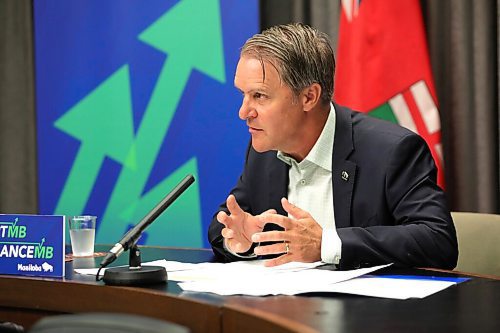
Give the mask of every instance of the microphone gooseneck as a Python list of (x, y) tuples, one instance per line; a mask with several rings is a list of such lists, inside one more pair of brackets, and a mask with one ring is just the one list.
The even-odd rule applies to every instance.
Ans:
[(195, 180), (193, 175), (188, 175), (169, 193), (165, 197), (162, 201), (155, 206), (143, 219), (124, 235), (122, 239), (111, 248), (100, 264), (100, 267), (103, 268), (115, 261), (123, 252), (134, 246), (144, 230), (167, 208), (192, 184)]

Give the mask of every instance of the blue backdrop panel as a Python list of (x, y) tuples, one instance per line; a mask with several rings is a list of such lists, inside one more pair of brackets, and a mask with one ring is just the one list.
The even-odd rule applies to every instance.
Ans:
[(237, 119), (241, 96), (233, 87), (233, 77), (241, 45), (258, 30), (258, 1), (214, 0), (106, 0), (34, 0), (38, 150), (39, 170), (39, 213), (73, 215), (90, 214), (98, 216), (96, 241), (100, 243), (115, 243), (125, 231), (134, 225), (188, 173), (194, 174), (197, 180), (144, 234), (139, 243), (155, 245), (207, 247), (206, 232), (212, 216), (238, 178), (249, 138), (243, 122)]

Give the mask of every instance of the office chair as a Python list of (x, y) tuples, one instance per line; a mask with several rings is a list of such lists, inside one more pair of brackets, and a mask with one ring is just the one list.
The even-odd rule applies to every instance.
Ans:
[(24, 333), (25, 331), (24, 327), (15, 323), (11, 322), (0, 322), (0, 333)]
[(27, 333), (122, 333), (187, 333), (191, 331), (183, 326), (147, 317), (129, 314), (107, 313), (83, 313), (79, 314), (59, 315), (46, 317), (35, 323), (35, 324)]
[(456, 212), (451, 212), (457, 232), (459, 252), (458, 264), (455, 270), (464, 272), (491, 275), (500, 276), (500, 215), (478, 213)]

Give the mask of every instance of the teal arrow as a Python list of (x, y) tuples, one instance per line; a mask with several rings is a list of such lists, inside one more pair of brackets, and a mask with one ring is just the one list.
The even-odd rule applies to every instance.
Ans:
[[(164, 245), (184, 247), (201, 247), (203, 243), (202, 235), (201, 216), (201, 210), (199, 200), (199, 182), (194, 182), (182, 195), (182, 197), (177, 200), (158, 218), (156, 222), (150, 225), (147, 230), (148, 235), (147, 242), (150, 245)], [(144, 195), (132, 205), (122, 212), (120, 219), (123, 221), (140, 221), (149, 211), (153, 207), (183, 179), (188, 174), (193, 174), (196, 180), (198, 179), (196, 158), (192, 158), (167, 177)]]
[(164, 53), (168, 54), (170, 60), (178, 66), (188, 66), (189, 70), (196, 69), (222, 83), (225, 81), (224, 56), (222, 38), (222, 32), (218, 0), (185, 0), (180, 2), (140, 34), (139, 39)]
[(128, 167), (133, 168), (135, 163), (131, 149), (134, 136), (128, 66), (123, 66), (97, 87), (88, 95), (69, 110), (54, 123), (56, 128), (81, 141), (80, 147), (64, 186), (63, 190), (56, 207), (55, 214), (70, 215), (78, 215), (82, 214), (97, 177), (105, 155), (120, 163), (129, 162)]
[[(116, 230), (124, 231), (129, 223), (135, 224), (142, 213), (147, 211), (163, 198), (174, 185), (174, 179), (181, 179), (186, 175), (179, 172), (188, 172), (197, 175), (196, 163), (188, 163), (181, 167), (150, 191), (143, 194), (144, 188), (155, 162), (192, 70), (197, 70), (221, 82), (225, 82), (224, 62), (218, 0), (185, 0), (180, 2), (139, 35), (140, 40), (167, 54), (166, 59), (139, 127), (128, 158), (138, 161), (136, 167), (130, 167), (133, 163), (127, 163), (123, 166), (98, 230), (97, 241), (101, 243), (111, 243), (116, 241)], [(189, 190), (193, 195), (188, 212), (192, 214), (186, 223), (197, 223), (199, 227), (193, 228), (201, 231), (201, 227), (198, 186)], [(170, 239), (186, 239), (187, 233), (172, 234), (168, 225)], [(158, 233), (163, 245), (167, 235)], [(199, 241), (192, 246), (201, 246), (201, 239), (198, 234)], [(184, 196), (179, 200), (187, 200), (188, 195)], [(165, 225), (157, 221), (156, 225)]]

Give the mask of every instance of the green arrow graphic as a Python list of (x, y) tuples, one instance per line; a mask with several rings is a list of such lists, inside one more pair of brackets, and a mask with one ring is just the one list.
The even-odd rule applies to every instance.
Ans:
[(41, 242), (30, 242), (16, 241), (12, 241), (8, 242), (0, 241), (0, 244), (13, 245), (35, 245), (39, 247), (42, 247), (45, 241), (45, 238), (42, 238)]
[[(151, 245), (163, 245), (187, 247), (201, 247), (203, 243), (201, 222), (201, 211), (199, 205), (199, 183), (195, 182), (190, 188), (183, 193), (181, 198), (173, 203), (165, 213), (160, 216), (157, 221), (148, 227), (148, 237), (147, 242)], [(138, 221), (147, 214), (149, 210), (153, 207), (173, 188), (184, 178), (186, 174), (193, 174), (198, 180), (196, 158), (192, 158), (148, 192), (132, 205), (125, 210), (120, 217), (122, 221)]]
[[(189, 161), (147, 193), (143, 194), (144, 188), (155, 162), (192, 70), (195, 69), (223, 83), (225, 79), (219, 8), (218, 0), (203, 1), (185, 0), (180, 2), (150, 26), (139, 36), (140, 40), (167, 54), (166, 59), (133, 143), (129, 158), (137, 160), (136, 168), (129, 167), (133, 163), (126, 163), (122, 169), (101, 222), (96, 241), (103, 243), (110, 243), (116, 240), (116, 230), (123, 231), (128, 223), (136, 223), (138, 218), (154, 206), (184, 176), (181, 172), (197, 174), (196, 160)], [(195, 224), (194, 217), (198, 223), (196, 230), (201, 230), (198, 186), (192, 186), (180, 200), (186, 200), (187, 195), (193, 196), (188, 211), (192, 214), (187, 222)], [(181, 239), (187, 232), (172, 233), (171, 226), (167, 226), (169, 231), (168, 241)], [(158, 237), (162, 245), (167, 239), (167, 235), (155, 231), (153, 238)], [(194, 246), (201, 246), (201, 236), (199, 240)], [(174, 213), (169, 209), (167, 216)], [(161, 222), (155, 224), (162, 226)]]
[(14, 218), (16, 219), (12, 222), (4, 221), (0, 221), (0, 225), (10, 225), (15, 226), (17, 224), (18, 220), (18, 218)]
[(134, 167), (134, 161), (131, 157), (131, 149), (134, 135), (128, 66), (123, 66), (55, 122), (55, 127), (81, 141), (80, 147), (56, 207), (55, 214), (72, 215), (78, 215), (82, 214), (102, 164), (104, 157), (108, 156), (120, 163), (129, 162), (128, 167)]

